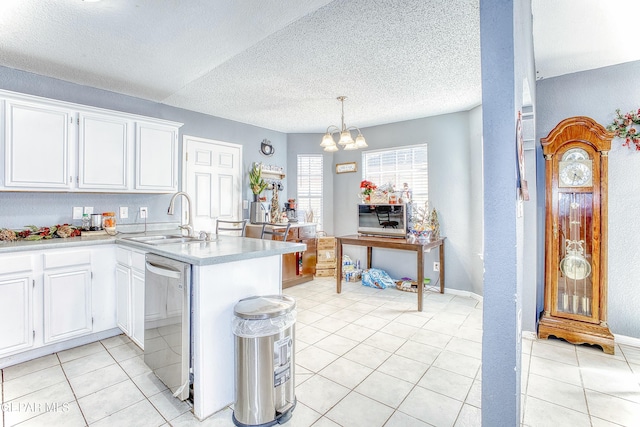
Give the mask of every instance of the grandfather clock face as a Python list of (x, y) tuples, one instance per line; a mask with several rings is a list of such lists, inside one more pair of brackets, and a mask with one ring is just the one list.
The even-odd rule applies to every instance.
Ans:
[(594, 205), (594, 183), (593, 156), (583, 148), (572, 148), (560, 154), (557, 164), (557, 207), (554, 228), (557, 262), (556, 276), (557, 293), (552, 309), (552, 315), (579, 319), (585, 317), (592, 318), (594, 307), (593, 283), (597, 283), (597, 270), (593, 268), (594, 256), (594, 225), (598, 223), (597, 212)]

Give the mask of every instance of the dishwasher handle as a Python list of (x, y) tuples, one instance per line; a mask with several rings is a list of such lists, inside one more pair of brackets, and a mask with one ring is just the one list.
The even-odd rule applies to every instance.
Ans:
[(177, 279), (181, 279), (182, 273), (173, 269), (151, 263), (148, 261), (146, 261), (146, 269), (152, 273), (162, 276)]

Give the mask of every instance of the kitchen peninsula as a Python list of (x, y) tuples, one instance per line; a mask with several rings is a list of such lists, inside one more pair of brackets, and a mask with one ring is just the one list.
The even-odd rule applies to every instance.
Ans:
[[(0, 243), (0, 281), (9, 293), (4, 296), (25, 295), (23, 306), (17, 300), (9, 315), (13, 316), (10, 322), (0, 312), (0, 322), (8, 324), (25, 323), (24, 328), (14, 327), (24, 333), (10, 335), (14, 342), (2, 342), (0, 346), (0, 367), (21, 362), (20, 356), (30, 352), (32, 358), (69, 348), (119, 333), (116, 321), (116, 300), (120, 298), (116, 291), (116, 249), (126, 249), (141, 253), (152, 253), (191, 264), (192, 320), (191, 329), (194, 415), (203, 419), (234, 402), (234, 337), (232, 331), (233, 308), (237, 301), (251, 295), (281, 294), (282, 254), (301, 252), (307, 248), (304, 244), (225, 236), (220, 236), (214, 241), (154, 245), (106, 236), (102, 238), (81, 237), (33, 242)], [(55, 291), (55, 275), (60, 263), (68, 270), (67, 262), (81, 257), (82, 268), (74, 266), (72, 271), (80, 271), (77, 288), (84, 291), (88, 317), (82, 328), (68, 328), (72, 333), (49, 336), (47, 308), (61, 299), (42, 297)], [(52, 272), (50, 281), (47, 277), (49, 268)], [(83, 323), (85, 309), (79, 317)]]

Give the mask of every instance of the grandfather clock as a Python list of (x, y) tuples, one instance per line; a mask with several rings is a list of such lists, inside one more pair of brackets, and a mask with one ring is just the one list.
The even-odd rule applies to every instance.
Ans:
[(541, 141), (545, 158), (546, 178), (545, 275), (544, 310), (539, 323), (539, 338), (554, 336), (575, 344), (591, 344), (601, 346), (604, 352), (614, 354), (614, 338), (607, 325), (607, 223), (608, 155), (613, 134), (589, 117), (573, 117), (562, 121)]

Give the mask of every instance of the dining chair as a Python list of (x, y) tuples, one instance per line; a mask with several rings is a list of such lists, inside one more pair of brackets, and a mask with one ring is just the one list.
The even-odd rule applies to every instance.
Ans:
[[(239, 232), (239, 236), (244, 237), (245, 235), (245, 230), (247, 221), (246, 219), (240, 220), (219, 220), (219, 218), (216, 222), (216, 234), (220, 234), (220, 231), (227, 232)], [(236, 233), (223, 233), (226, 234), (230, 234), (234, 235)]]
[[(265, 239), (265, 235), (270, 235), (282, 237), (282, 242), (286, 241), (291, 224), (287, 222), (286, 228), (282, 232), (282, 227), (270, 224), (264, 223), (262, 229), (261, 235), (261, 239)], [(268, 226), (271, 228), (267, 229), (267, 227)], [(280, 227), (277, 230), (276, 227)]]

